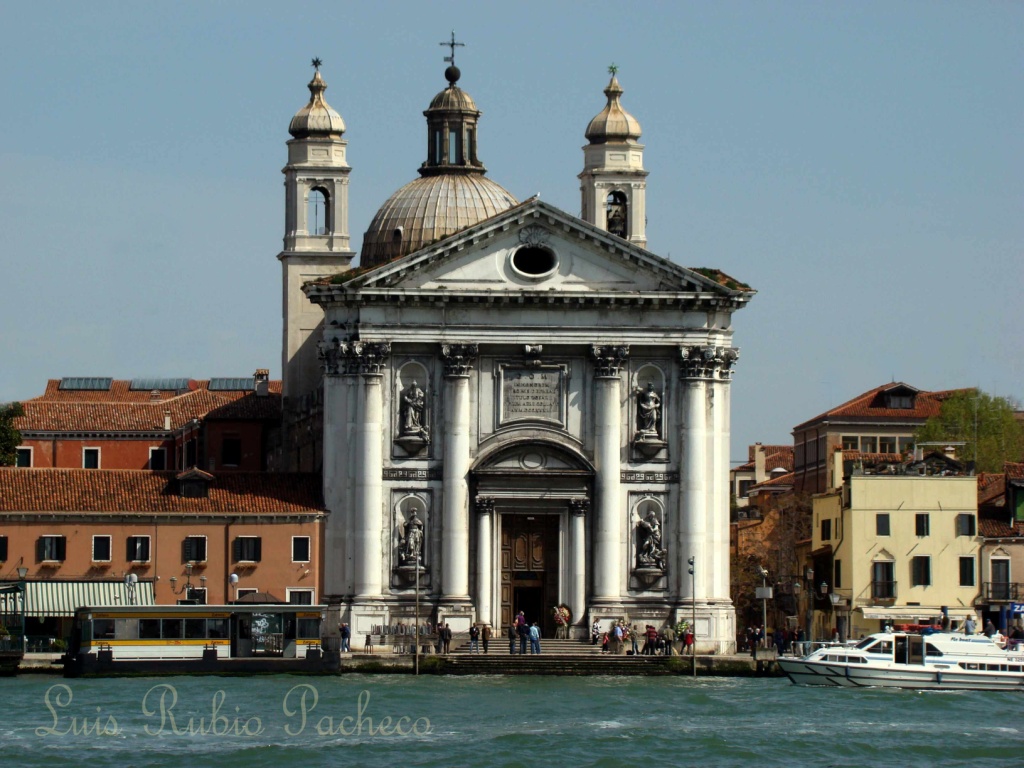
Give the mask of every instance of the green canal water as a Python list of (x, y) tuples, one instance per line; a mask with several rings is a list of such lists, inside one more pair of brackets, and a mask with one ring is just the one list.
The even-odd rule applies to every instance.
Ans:
[(917, 693), (891, 690), (798, 688), (781, 679), (467, 677), (349, 675), (333, 678), (266, 677), (256, 678), (168, 678), (72, 681), (36, 676), (0, 679), (0, 753), (6, 766), (213, 766), (217, 768), (281, 766), (481, 766), (737, 766), (1011, 766), (1024, 764), (1024, 697), (1010, 693)]

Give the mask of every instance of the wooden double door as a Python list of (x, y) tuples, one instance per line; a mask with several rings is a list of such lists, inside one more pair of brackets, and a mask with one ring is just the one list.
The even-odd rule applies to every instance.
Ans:
[(543, 637), (554, 637), (555, 627), (552, 612), (558, 601), (559, 548), (559, 516), (550, 514), (502, 514), (501, 521), (501, 627), (505, 633), (519, 611), (523, 611), (528, 622), (538, 622)]

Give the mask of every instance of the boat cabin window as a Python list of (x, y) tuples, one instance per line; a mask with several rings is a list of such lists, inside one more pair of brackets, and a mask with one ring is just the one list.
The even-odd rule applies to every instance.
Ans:
[(182, 638), (182, 619), (161, 619), (161, 625), (162, 637), (166, 639), (178, 639)]
[(211, 638), (228, 638), (228, 619), (207, 619), (208, 635)]
[(880, 642), (880, 647), (876, 649), (876, 652), (881, 653), (887, 655), (891, 657), (893, 652), (893, 642), (889, 640), (884, 640)]
[(185, 638), (192, 639), (206, 639), (206, 620), (203, 618), (184, 619), (185, 629)]
[(93, 635), (94, 639), (115, 639), (115, 621), (112, 619), (96, 619), (93, 623)]
[(320, 635), (320, 622), (319, 618), (300, 618), (298, 621), (298, 637), (302, 639), (319, 639)]
[(932, 657), (940, 657), (944, 655), (940, 650), (930, 643), (925, 644), (926, 651), (926, 655)]
[(139, 639), (158, 639), (161, 637), (160, 628), (160, 619), (139, 619)]
[(873, 648), (878, 641), (871, 637), (869, 637), (856, 644), (856, 648), (863, 650), (868, 650)]

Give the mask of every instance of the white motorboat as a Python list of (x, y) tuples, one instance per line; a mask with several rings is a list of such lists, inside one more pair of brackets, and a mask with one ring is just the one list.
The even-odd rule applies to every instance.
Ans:
[(1024, 690), (1024, 649), (1004, 650), (991, 639), (983, 635), (969, 636), (947, 632), (916, 634), (895, 632), (873, 634), (854, 645), (835, 645), (823, 647), (802, 658), (779, 658), (777, 663), (794, 684), (803, 685), (855, 687), (869, 686), (948, 690)]

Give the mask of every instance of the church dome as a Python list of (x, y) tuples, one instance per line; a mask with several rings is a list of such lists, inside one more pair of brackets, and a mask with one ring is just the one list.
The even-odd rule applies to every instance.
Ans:
[(424, 114), (428, 125), (427, 159), (419, 169), (420, 178), (408, 183), (392, 195), (378, 210), (364, 236), (360, 260), (361, 267), (372, 267), (408, 254), (517, 205), (518, 201), (503, 187), (484, 176), (486, 170), (477, 155), (477, 122), (481, 114), (470, 95), (456, 85), (461, 73), (453, 64), (444, 72), (449, 85), (434, 97)]
[(317, 137), (340, 138), (345, 130), (345, 124), (340, 114), (330, 107), (324, 99), (323, 94), (327, 87), (317, 68), (313, 78), (308, 85), (311, 95), (309, 103), (295, 114), (289, 125), (289, 134), (298, 139)]
[(519, 203), (507, 190), (481, 174), (441, 174), (424, 176), (409, 183), (393, 194), (377, 212), (364, 236), (361, 254), (361, 266), (374, 266), (415, 251), (445, 237), (515, 206)]
[(623, 91), (614, 73), (604, 92), (608, 100), (606, 105), (600, 113), (592, 119), (585, 132), (585, 136), (591, 144), (600, 144), (610, 142), (634, 142), (641, 137), (641, 128), (639, 122), (623, 108), (620, 102), (620, 97)]

